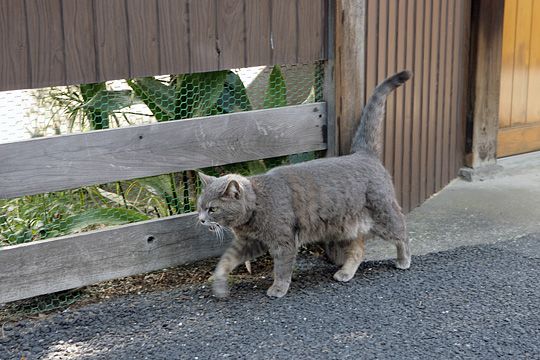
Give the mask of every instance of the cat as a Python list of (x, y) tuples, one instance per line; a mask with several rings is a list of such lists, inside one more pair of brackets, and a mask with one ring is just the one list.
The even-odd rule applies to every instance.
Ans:
[(229, 293), (227, 281), (229, 273), (239, 265), (269, 251), (274, 263), (273, 283), (267, 291), (267, 296), (281, 298), (288, 292), (298, 250), (301, 245), (314, 242), (333, 243), (343, 251), (343, 265), (333, 276), (337, 281), (346, 282), (353, 278), (363, 258), (365, 236), (369, 233), (394, 243), (397, 249), (396, 268), (405, 269), (410, 267), (411, 258), (404, 216), (396, 199), (391, 178), (379, 159), (382, 151), (381, 134), (387, 94), (406, 82), (413, 74), (408, 71), (403, 71), (388, 78), (377, 86), (362, 112), (360, 124), (353, 139), (350, 155), (318, 159), (292, 165), (277, 167), (264, 174), (248, 177), (232, 174), (214, 178), (199, 172), (203, 190), (197, 202), (198, 222), (222, 236), (224, 227), (231, 229), (235, 236), (233, 242), (221, 257), (214, 272), (212, 286), (215, 297), (226, 297)]

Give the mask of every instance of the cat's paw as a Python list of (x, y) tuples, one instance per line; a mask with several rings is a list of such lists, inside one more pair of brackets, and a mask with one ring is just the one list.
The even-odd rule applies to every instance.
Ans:
[(227, 282), (227, 279), (218, 278), (214, 278), (212, 286), (213, 293), (215, 297), (221, 298), (225, 298), (229, 296), (229, 290)]
[(354, 273), (349, 273), (343, 270), (339, 270), (333, 276), (335, 280), (342, 282), (347, 282), (351, 280), (354, 276)]
[(267, 291), (267, 295), (270, 297), (280, 298), (284, 296), (288, 291), (288, 286), (280, 285), (273, 284)]
[(395, 264), (397, 268), (402, 269), (404, 270), (409, 268), (411, 264), (411, 260), (410, 258), (407, 258), (403, 259), (398, 259)]

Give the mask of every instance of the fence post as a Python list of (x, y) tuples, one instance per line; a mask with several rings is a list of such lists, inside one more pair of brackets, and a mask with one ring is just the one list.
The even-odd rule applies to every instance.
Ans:
[(483, 0), (472, 2), (471, 67), (471, 97), (470, 120), (467, 125), (467, 137), (471, 142), (467, 147), (466, 165), (475, 168), (488, 166), (496, 163), (497, 138), (499, 118), (499, 108), (503, 21), (504, 5), (504, 0)]
[[(329, 37), (328, 48), (330, 52), (327, 66), (332, 68), (327, 70), (333, 75), (326, 74), (329, 79), (333, 81), (334, 85), (333, 103), (329, 108), (329, 125), (334, 119), (334, 124), (328, 128), (328, 144), (329, 152), (333, 150), (335, 155), (341, 155), (349, 153), (352, 138), (359, 121), (365, 97), (365, 30), (366, 0), (329, 0)], [(330, 113), (332, 107), (336, 108), (334, 114)], [(329, 104), (333, 101), (329, 98), (326, 98)]]

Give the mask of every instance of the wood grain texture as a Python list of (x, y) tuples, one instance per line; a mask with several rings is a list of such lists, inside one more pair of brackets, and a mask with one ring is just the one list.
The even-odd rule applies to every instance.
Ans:
[(10, 198), (120, 180), (137, 178), (185, 170), (325, 149), (323, 128), (326, 123), (326, 111), (324, 102), (274, 109), (228, 114), (148, 125), (37, 139), (0, 145), (0, 198)]
[(529, 75), (528, 88), (527, 95), (528, 99), (527, 104), (527, 114), (526, 123), (531, 124), (536, 123), (540, 123), (540, 101), (538, 101), (538, 97), (540, 94), (540, 1), (536, 0), (533, 4), (532, 15), (531, 40), (530, 44)]
[(349, 154), (352, 138), (359, 122), (362, 109), (362, 102), (364, 98), (365, 64), (365, 16), (366, 12), (365, 1), (336, 0), (336, 14), (341, 16), (336, 18), (335, 68), (336, 114), (340, 154)]
[(431, 21), (432, 23), (431, 43), (430, 47), (431, 55), (430, 71), (429, 102), (428, 146), (427, 150), (426, 179), (426, 192), (432, 195), (435, 191), (436, 141), (437, 128), (439, 119), (437, 118), (438, 92), (438, 64), (440, 59), (438, 50), (441, 18), (441, 6), (440, 1), (435, 1), (433, 4)]
[(437, 91), (438, 95), (437, 102), (437, 113), (436, 122), (437, 126), (435, 143), (436, 147), (435, 162), (435, 192), (438, 192), (442, 187), (443, 154), (444, 138), (445, 116), (444, 112), (447, 104), (445, 91), (446, 79), (446, 62), (447, 58), (446, 47), (448, 20), (448, 12), (447, 14), (449, 0), (441, 0), (441, 15), (438, 49), (439, 54), (438, 71), (437, 69), (438, 76)]
[[(404, 95), (403, 134), (402, 167), (402, 207), (407, 212), (411, 210), (411, 161), (412, 149), (413, 115), (414, 84), (414, 80), (406, 83), (403, 89)], [(415, 40), (415, 2), (411, 0), (407, 2), (407, 13), (406, 31), (407, 37), (405, 53), (405, 64), (404, 69), (408, 69), (414, 71), (415, 49), (416, 45)]]
[(454, 20), (454, 1), (448, 0), (446, 6), (446, 16), (447, 20), (445, 38), (445, 65), (444, 76), (443, 119), (442, 140), (441, 163), (441, 181), (439, 185), (440, 189), (448, 183), (449, 179), (450, 146), (451, 128), (451, 107), (452, 103), (451, 99), (452, 73), (453, 47), (454, 45), (452, 41), (454, 32), (453, 24)]
[(190, 72), (189, 40), (188, 33), (188, 23), (187, 0), (158, 0), (159, 34), (160, 68), (163, 74), (177, 74)]
[(231, 239), (227, 232), (225, 241), (219, 242), (212, 233), (202, 226), (196, 226), (196, 214), (187, 214), (162, 219), (136, 223), (104, 230), (90, 232), (15, 246), (4, 247), (0, 249), (0, 303), (12, 301), (92, 284), (102, 281), (146, 272), (221, 255)]
[(502, 41), (503, 11), (503, 0), (480, 0), (473, 2), (472, 18), (474, 19), (471, 38), (472, 42), (471, 46), (473, 50), (472, 61), (472, 88), (474, 102), (472, 112), (473, 127), (472, 140), (472, 158), (469, 165), (474, 168), (495, 163), (496, 159), (499, 102)]
[(298, 27), (297, 0), (272, 0), (271, 46), (273, 50), (273, 64), (293, 64), (298, 62)]
[(219, 56), (219, 69), (227, 69), (237, 67), (245, 67), (247, 62), (246, 53), (246, 32), (245, 34), (246, 21), (244, 11), (245, 0), (221, 0), (217, 2), (217, 40)]
[(71, 84), (77, 84), (97, 81), (95, 42), (95, 33), (92, 0), (62, 0), (63, 22), (63, 32), (65, 47), (66, 77), (66, 83)]
[[(366, 0), (366, 7), (366, 59), (365, 64), (366, 68), (365, 75), (365, 98), (362, 103), (366, 104), (374, 89), (378, 83), (378, 67), (380, 60), (378, 53), (379, 41), (378, 34), (379, 16), (378, 18), (379, 6), (379, 2), (376, 0)], [(370, 68), (370, 72), (366, 70)]]
[[(389, 0), (388, 7), (388, 15), (385, 26), (388, 26), (386, 72), (385, 78), (386, 77), (397, 72), (397, 32), (398, 10), (398, 0)], [(394, 139), (395, 129), (396, 99), (396, 93), (392, 92), (387, 98), (385, 125), (385, 144), (384, 165), (389, 172), (393, 177), (394, 165), (394, 155), (395, 143)]]
[(458, 100), (458, 105), (459, 117), (457, 122), (456, 143), (456, 155), (455, 172), (457, 173), (461, 167), (466, 164), (467, 132), (467, 121), (471, 97), (473, 92), (470, 79), (472, 72), (470, 59), (472, 51), (471, 41), (472, 31), (471, 21), (472, 5), (472, 0), (460, 0), (460, 15), (461, 19), (460, 24), (460, 44), (456, 45), (459, 50), (459, 60), (458, 67), (459, 71)]
[(219, 58), (216, 34), (216, 2), (213, 0), (190, 0), (189, 5), (190, 39), (190, 44), (191, 70), (194, 72), (202, 72), (211, 71), (219, 69)]
[(52, 83), (57, 84), (65, 83), (65, 68), (63, 30), (62, 29), (62, 9), (60, 0), (41, 1), (39, 0), (25, 0), (27, 17), (28, 39), (28, 48), (30, 52), (31, 80), (32, 88), (44, 87)]
[(246, 8), (246, 26), (247, 66), (256, 66), (266, 64), (272, 64), (272, 52), (270, 39), (271, 27), (271, 0), (264, 0), (254, 1), (246, 0), (245, 4)]
[(426, 0), (424, 4), (425, 6), (425, 15), (423, 20), (424, 24), (423, 43), (423, 57), (422, 106), (422, 121), (420, 138), (422, 139), (420, 155), (420, 167), (419, 190), (420, 201), (423, 201), (428, 198), (431, 194), (427, 189), (427, 177), (429, 176), (427, 172), (427, 158), (429, 146), (429, 129), (431, 120), (430, 115), (430, 93), (429, 91), (431, 83), (431, 58), (432, 54), (430, 46), (432, 42), (432, 34), (433, 26), (432, 18), (433, 14), (432, 3), (430, 0)]
[(462, 16), (460, 13), (460, 4), (463, 0), (453, 1), (453, 17), (454, 19), (452, 29), (452, 58), (450, 59), (451, 65), (451, 79), (450, 96), (451, 100), (450, 105), (450, 115), (449, 150), (448, 178), (450, 182), (458, 171), (456, 168), (457, 124), (461, 119), (459, 108), (459, 87), (460, 70), (459, 66), (460, 58), (460, 49), (456, 49), (456, 45), (460, 44), (461, 26)]
[(21, 88), (31, 88), (31, 72), (29, 68), (29, 52), (27, 40), (27, 35), (25, 5), (24, 1), (18, 0), (3, 0), (0, 4), (0, 47), (3, 51), (0, 51), (0, 91)]
[(503, 157), (518, 154), (539, 150), (540, 150), (540, 124), (536, 124), (528, 125), (530, 124), (522, 126), (516, 126), (500, 129), (498, 133), (497, 153), (498, 157)]
[(410, 200), (410, 206), (412, 210), (421, 203), (420, 194), (420, 159), (422, 140), (421, 126), (422, 124), (422, 105), (423, 93), (422, 89), (423, 75), (424, 35), (425, 15), (424, 11), (425, 7), (425, 0), (415, 2), (415, 15), (414, 64), (413, 66), (414, 76), (410, 85), (413, 92), (413, 106), (411, 144), (411, 149), (410, 156), (411, 166), (410, 181), (411, 185)]
[(310, 63), (326, 58), (326, 0), (81, 0), (1, 0), (0, 5), (0, 45), (3, 50), (0, 56), (0, 91), (38, 87), (56, 86), (157, 75), (212, 71), (262, 65)]
[(131, 77), (139, 77), (165, 74), (160, 70), (159, 32), (157, 0), (130, 0), (126, 2), (127, 7), (129, 47), (129, 57), (130, 61)]
[[(396, 196), (399, 203), (403, 206), (402, 191), (403, 180), (402, 176), (403, 154), (403, 138), (405, 107), (405, 90), (403, 86), (394, 90), (396, 100), (395, 105), (394, 128), (394, 144), (393, 167), (392, 174), (396, 191)], [(408, 20), (407, 15), (407, 0), (398, 1), (397, 28), (397, 41), (396, 64), (396, 71), (400, 71), (405, 68), (407, 40), (406, 28)]]
[(96, 30), (97, 44), (98, 80), (102, 81), (116, 79), (131, 78), (129, 51), (129, 45), (126, 4), (124, 0), (94, 0), (94, 14)]
[[(377, 84), (388, 76), (387, 72), (388, 60), (387, 54), (388, 44), (388, 27), (387, 23), (388, 19), (388, 0), (378, 1), (379, 10), (378, 17), (378, 42), (377, 51), (378, 55), (377, 74)], [(383, 150), (381, 156), (381, 161), (385, 161), (385, 154), (389, 145), (385, 141), (385, 135), (387, 131), (387, 116), (386, 113), (383, 122), (383, 138), (380, 140), (383, 141)]]
[(517, 8), (517, 18), (515, 35), (513, 77), (512, 94), (511, 125), (518, 125), (527, 123), (527, 108), (529, 73), (529, 68), (531, 37), (532, 15), (532, 8), (533, 0), (519, 0)]
[(512, 95), (514, 68), (515, 46), (515, 38), (517, 22), (517, 0), (507, 0), (504, 5), (503, 36), (502, 52), (501, 85), (499, 119), (499, 127), (503, 128), (511, 125), (512, 105)]
[(324, 0), (298, 0), (298, 28), (299, 32), (298, 37), (298, 63), (309, 63), (316, 59), (324, 59), (324, 31), (325, 27), (324, 8)]

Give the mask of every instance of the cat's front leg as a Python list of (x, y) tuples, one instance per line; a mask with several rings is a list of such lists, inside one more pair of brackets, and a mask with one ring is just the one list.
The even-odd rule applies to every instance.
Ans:
[(297, 250), (289, 249), (285, 250), (281, 249), (280, 251), (272, 252), (271, 253), (274, 263), (274, 280), (272, 286), (267, 291), (267, 295), (271, 297), (281, 298), (287, 293), (291, 282), (294, 265), (296, 260)]
[(221, 298), (227, 297), (229, 293), (228, 285), (227, 283), (229, 274), (239, 265), (263, 254), (266, 250), (262, 243), (258, 241), (242, 239), (235, 239), (231, 245), (221, 257), (214, 272), (212, 288), (215, 296)]

